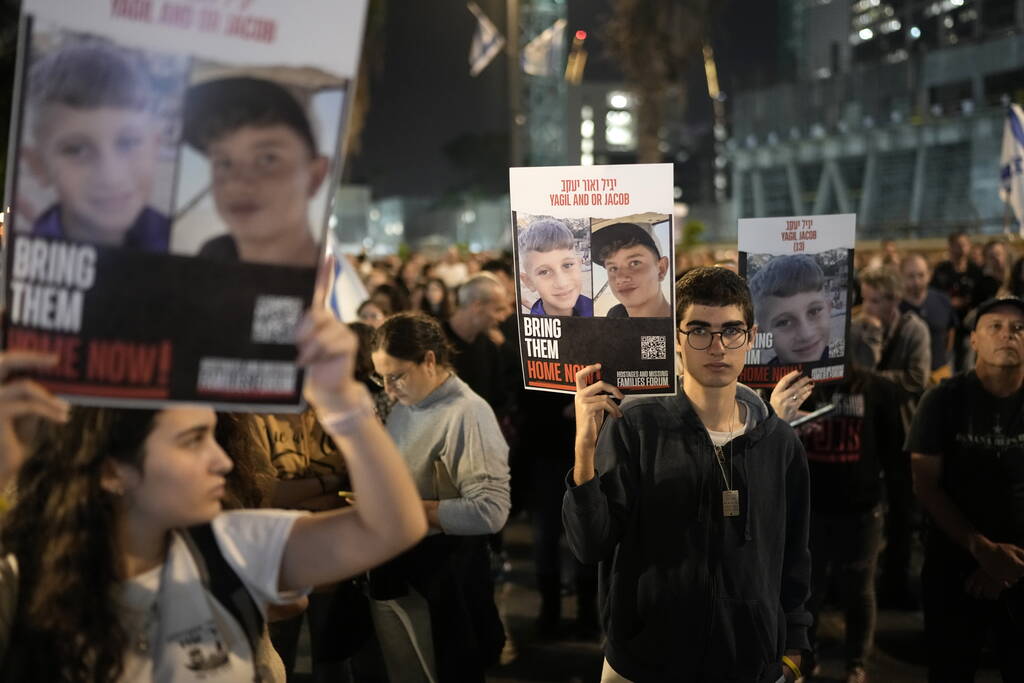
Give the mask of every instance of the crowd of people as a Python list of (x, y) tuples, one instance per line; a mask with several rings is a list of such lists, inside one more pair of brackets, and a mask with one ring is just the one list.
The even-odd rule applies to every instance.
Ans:
[[(0, 568), (0, 643), (4, 680), (283, 681), (294, 672), (299, 628), (308, 620), (315, 681), (482, 682), (512, 638), (493, 596), (504, 553), (502, 530), (511, 516), (526, 516), (531, 527), (540, 637), (569, 636), (604, 643), (603, 681), (724, 681), (774, 683), (813, 677), (817, 669), (820, 614), (836, 596), (845, 620), (845, 661), (849, 683), (868, 681), (878, 606), (923, 611), (930, 682), (971, 681), (985, 647), (993, 645), (1004, 681), (1024, 681), (1024, 588), (1024, 299), (1024, 265), (1007, 242), (992, 240), (977, 251), (964, 233), (950, 235), (945, 259), (884, 244), (878, 253), (859, 254), (843, 381), (818, 384), (794, 371), (760, 394), (737, 382), (757, 330), (770, 330), (784, 347), (780, 362), (814, 361), (829, 356), (828, 321), (842, 310), (812, 259), (764, 268), (748, 283), (737, 274), (735, 253), (681, 253), (676, 260), (675, 311), (681, 390), (674, 396), (624, 399), (617, 387), (595, 379), (600, 363), (579, 370), (576, 396), (523, 390), (516, 313), (568, 314), (593, 302), (578, 290), (558, 283), (582, 262), (558, 257), (574, 247), (554, 224), (532, 235), (523, 273), (502, 253), (352, 259), (370, 294), (349, 326), (315, 303), (296, 334), (309, 408), (299, 415), (218, 414), (198, 407), (145, 411), (71, 407), (30, 378), (57, 361), (50, 355), (13, 351), (0, 354), (0, 474), (8, 485)], [(576, 596), (575, 623), (562, 623), (563, 594)], [(541, 296), (530, 304), (517, 299), (517, 279)], [(605, 250), (593, 260), (610, 271), (617, 252)], [(652, 265), (661, 280), (668, 261), (654, 249)], [(920, 542), (925, 563), (918, 577), (914, 555)], [(826, 406), (825, 415), (790, 426)], [(574, 560), (562, 561), (563, 536)]]

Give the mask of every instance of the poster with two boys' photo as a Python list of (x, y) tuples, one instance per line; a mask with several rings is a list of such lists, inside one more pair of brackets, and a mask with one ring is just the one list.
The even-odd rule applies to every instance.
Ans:
[(750, 288), (757, 332), (739, 380), (752, 387), (774, 387), (780, 378), (794, 370), (799, 370), (816, 381), (838, 381), (844, 377), (846, 350), (853, 290), (853, 254), (856, 220), (855, 214), (745, 219), (738, 221), (739, 267)]
[(618, 387), (624, 394), (647, 395), (676, 393), (674, 311), (673, 177), (671, 164), (522, 168), (510, 168), (510, 201), (512, 210), (513, 244), (517, 274), (518, 317), (524, 386), (529, 389), (569, 393), (576, 391), (575, 373), (584, 366), (601, 362), (600, 378)]
[(226, 408), (284, 411), (300, 409), (302, 374), (295, 365), (294, 328), (310, 303), (340, 162), (344, 125), (358, 63), (366, 1), (307, 0), (300, 11), (277, 0), (230, 0), (214, 3), (196, 0), (24, 0), (6, 192), (10, 214), (6, 232), (3, 331), (3, 348), (58, 352), (61, 363), (40, 378), (50, 389), (80, 403), (138, 406), (200, 401)]

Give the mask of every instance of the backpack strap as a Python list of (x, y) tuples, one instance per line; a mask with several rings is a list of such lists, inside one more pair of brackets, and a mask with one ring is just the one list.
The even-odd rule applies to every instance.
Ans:
[(210, 522), (187, 529), (182, 535), (199, 569), (203, 585), (237, 621), (242, 627), (251, 649), (255, 669), (259, 681), (259, 655), (262, 644), (264, 625), (264, 619), (251, 595), (238, 575), (224, 557), (216, 539)]

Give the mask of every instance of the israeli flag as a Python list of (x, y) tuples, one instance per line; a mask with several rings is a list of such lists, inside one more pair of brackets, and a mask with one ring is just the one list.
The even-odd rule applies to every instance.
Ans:
[(549, 77), (560, 75), (564, 67), (565, 57), (565, 30), (568, 22), (560, 17), (554, 24), (543, 31), (523, 47), (521, 58), (521, 65), (524, 72), (532, 76)]
[(1018, 104), (1012, 104), (1008, 109), (1004, 130), (1001, 161), (1001, 174), (1000, 197), (1012, 210), (1018, 222), (1020, 233), (1024, 237), (1024, 111)]
[(328, 251), (334, 258), (334, 265), (327, 298), (326, 305), (338, 319), (346, 323), (358, 321), (357, 310), (360, 304), (370, 297), (355, 268), (341, 251), (333, 231), (328, 232)]
[(477, 19), (477, 27), (473, 37), (469, 56), (470, 74), (474, 77), (481, 73), (505, 46), (505, 39), (498, 31), (494, 25), (474, 2), (468, 2), (467, 6), (469, 10)]

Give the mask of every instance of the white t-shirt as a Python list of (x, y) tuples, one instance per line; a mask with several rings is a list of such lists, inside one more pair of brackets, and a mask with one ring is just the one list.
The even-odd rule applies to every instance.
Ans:
[(744, 423), (734, 431), (727, 432), (723, 431), (715, 431), (706, 428), (710, 438), (714, 446), (721, 448), (731, 440), (742, 435), (751, 428), (752, 417), (750, 408), (745, 408)]
[[(119, 683), (154, 681), (160, 683), (252, 683), (255, 675), (252, 652), (241, 625), (203, 586), (199, 571), (183, 538), (176, 532), (172, 536), (164, 565), (122, 583), (122, 615), (132, 640), (124, 661), (124, 671)], [(268, 605), (292, 603), (310, 591), (279, 591), (277, 587), (283, 551), (294, 521), (304, 512), (263, 509), (225, 512), (213, 520), (212, 529), (222, 554), (250, 593), (265, 619)]]

